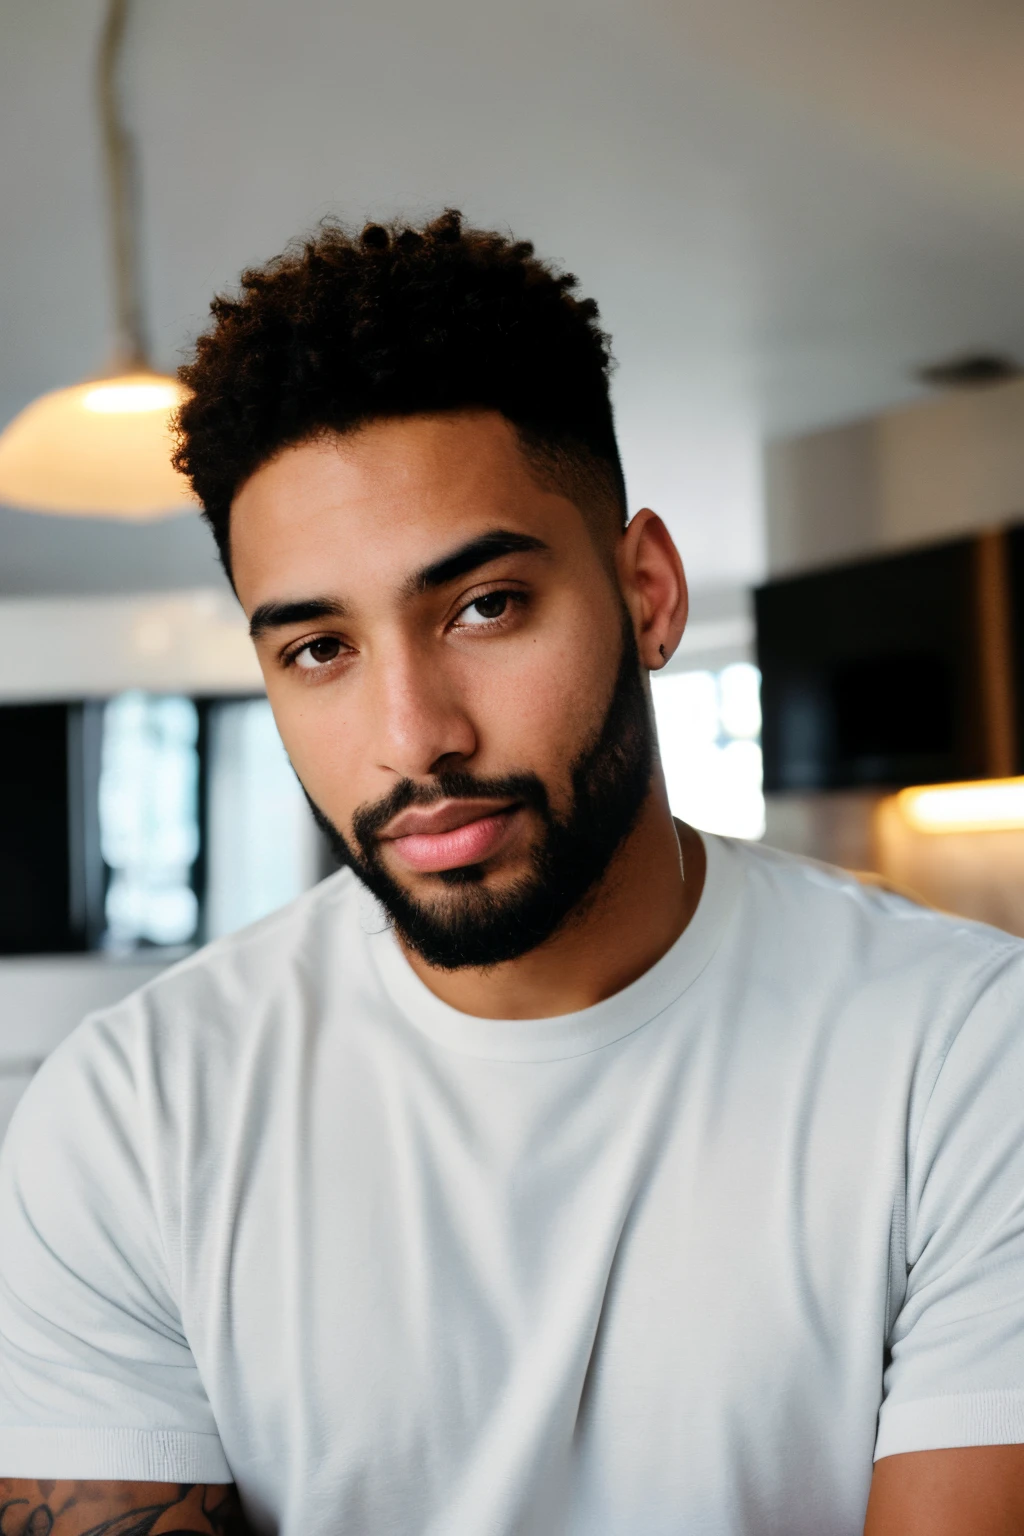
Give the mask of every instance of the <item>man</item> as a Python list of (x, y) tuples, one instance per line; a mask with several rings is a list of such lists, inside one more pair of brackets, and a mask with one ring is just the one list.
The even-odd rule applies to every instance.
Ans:
[(87, 1021), (45, 1065), (14, 1118), (0, 1179), (1, 1536), (232, 1530), (460, 1536), (858, 1536), (1020, 1536), (1024, 1521), (1024, 950), (1008, 936), (923, 911), (820, 867), (673, 825), (657, 758), (647, 677), (672, 655), (687, 618), (683, 568), (663, 523), (648, 509), (628, 521), (596, 307), (519, 243), (465, 228), (452, 212), (421, 229), (325, 230), (304, 248), (244, 277), (241, 297), (220, 300), (190, 368), (179, 446), (252, 629), (274, 713), (296, 771), (347, 868), (282, 912), (195, 955), (116, 1008)]

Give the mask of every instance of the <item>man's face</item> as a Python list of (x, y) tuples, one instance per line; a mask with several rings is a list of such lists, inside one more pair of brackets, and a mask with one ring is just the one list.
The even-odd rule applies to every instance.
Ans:
[(597, 883), (649, 791), (653, 755), (650, 721), (630, 624), (606, 555), (573, 502), (534, 480), (509, 425), (494, 412), (380, 421), (351, 434), (291, 448), (253, 474), (232, 509), (231, 548), (235, 587), (251, 621), (274, 715), (296, 773), (345, 855), (389, 910), (404, 938), (433, 965), (490, 964), (517, 956), (549, 936)]

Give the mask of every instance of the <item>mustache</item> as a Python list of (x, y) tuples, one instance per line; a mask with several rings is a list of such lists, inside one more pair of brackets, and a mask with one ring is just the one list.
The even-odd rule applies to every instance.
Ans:
[(538, 812), (546, 821), (550, 816), (549, 796), (543, 782), (533, 773), (518, 773), (490, 778), (480, 778), (466, 771), (450, 770), (434, 775), (429, 783), (420, 783), (408, 778), (400, 780), (386, 796), (373, 804), (358, 808), (352, 816), (353, 833), (364, 854), (371, 855), (378, 835), (389, 822), (410, 806), (426, 807), (446, 799), (504, 799), (518, 801)]
[[(580, 912), (635, 822), (650, 788), (654, 748), (653, 725), (629, 615), (623, 606), (621, 658), (609, 702), (591, 741), (582, 741), (567, 768), (571, 792), (566, 810), (555, 815), (546, 786), (535, 772), (517, 772), (486, 778), (460, 767), (458, 757), (449, 758), (449, 770), (398, 780), (381, 800), (364, 802), (352, 815), (352, 833), (345, 837), (307, 794), (312, 813), (339, 863), (349, 867), (379, 902), (402, 939), (430, 965), (449, 971), (471, 966), (487, 968), (515, 959), (546, 941), (575, 912)], [(379, 835), (394, 818), (409, 807), (426, 807), (447, 800), (496, 800), (534, 810), (540, 827), (529, 852), (529, 867), (506, 889), (494, 891), (485, 886), (483, 866), (442, 871), (437, 878), (441, 886), (454, 887), (442, 903), (421, 902), (388, 872)]]

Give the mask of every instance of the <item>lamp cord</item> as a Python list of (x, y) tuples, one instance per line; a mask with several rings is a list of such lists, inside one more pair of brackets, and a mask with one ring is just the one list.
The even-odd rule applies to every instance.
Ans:
[(116, 318), (114, 369), (120, 373), (150, 368), (140, 290), (139, 266), (137, 186), (137, 162), (134, 143), (125, 121), (122, 94), (123, 41), (132, 0), (109, 0), (97, 60), (97, 100), (107, 185), (110, 250), (112, 256)]

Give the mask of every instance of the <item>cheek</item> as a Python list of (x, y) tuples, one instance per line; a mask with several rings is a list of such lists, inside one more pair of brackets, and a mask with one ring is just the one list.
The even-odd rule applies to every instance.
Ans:
[[(619, 660), (620, 626), (617, 610), (596, 617), (592, 609), (567, 605), (553, 610), (550, 621), (520, 643), (491, 650), (488, 642), (474, 642), (462, 652), (442, 650), (432, 664), (433, 679), (444, 673), (444, 687), (425, 694), (471, 722), (476, 749), (466, 767), (483, 778), (521, 771), (536, 773), (547, 786), (555, 809), (562, 809), (568, 792), (568, 767), (600, 727), (610, 699)], [(268, 677), (268, 691), (278, 727), (296, 773), (315, 802), (344, 833), (350, 831), (352, 814), (358, 807), (379, 801), (394, 785), (394, 778), (379, 768), (388, 748), (376, 737), (374, 723), (384, 716), (378, 700), (367, 697), (363, 688), (314, 688), (306, 693)]]
[(380, 786), (367, 787), (364, 783), (371, 754), (368, 743), (361, 738), (359, 716), (339, 707), (337, 695), (327, 688), (309, 698), (295, 697), (286, 688), (275, 698), (275, 690), (268, 688), (268, 694), (280, 735), (297, 776), (316, 804), (343, 831), (348, 828), (352, 811), (361, 803), (383, 793)]
[(596, 627), (588, 614), (560, 629), (555, 644), (549, 634), (526, 645), (503, 667), (483, 678), (464, 677), (464, 696), (473, 696), (472, 708), (479, 744), (477, 771), (485, 775), (519, 769), (535, 771), (553, 791), (566, 779), (568, 766), (599, 729), (612, 691), (619, 658), (618, 636), (614, 626)]

